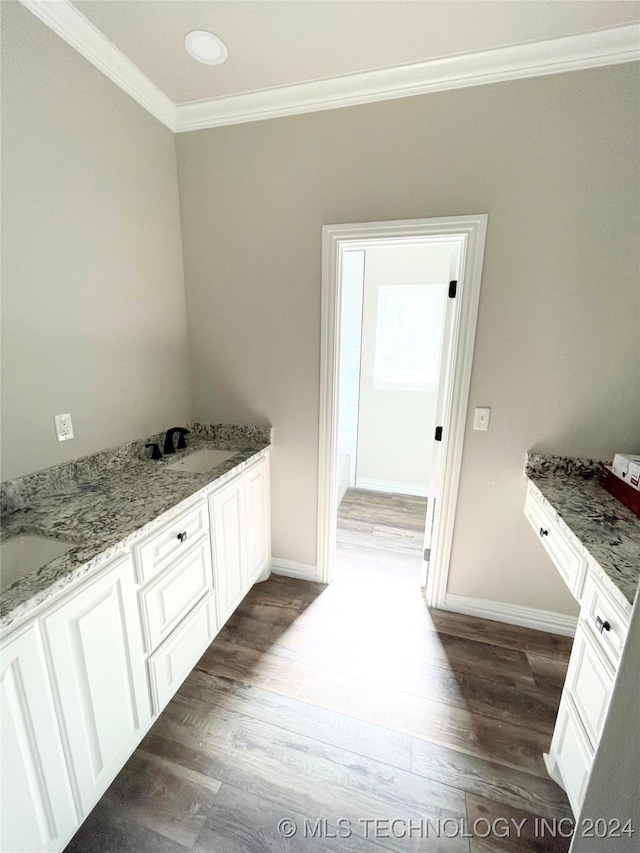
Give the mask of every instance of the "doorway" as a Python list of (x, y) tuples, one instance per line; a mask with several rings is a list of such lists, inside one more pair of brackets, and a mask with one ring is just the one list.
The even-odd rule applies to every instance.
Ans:
[[(444, 604), (469, 387), (487, 217), (480, 215), (435, 219), (329, 226), (323, 228), (323, 263), (319, 483), (318, 565), (321, 581), (331, 582), (334, 570), (339, 479), (348, 477), (349, 485), (385, 486), (390, 490), (427, 491), (421, 582), (429, 604), (436, 607)], [(345, 437), (339, 434), (340, 409), (353, 428), (353, 415), (339, 395), (347, 387), (353, 388), (355, 326), (344, 318), (342, 308), (346, 288), (352, 288), (368, 254), (383, 267), (403, 252), (407, 257), (422, 251), (435, 259), (432, 279), (378, 282), (370, 312), (375, 316), (375, 330), (360, 344), (367, 375), (358, 377), (360, 407), (378, 411), (378, 434), (385, 393), (430, 389), (432, 425), (412, 423), (420, 439), (421, 463), (403, 468), (414, 479), (395, 480), (389, 476), (392, 454), (376, 454), (376, 428), (365, 437), (356, 411), (355, 451), (344, 453)], [(430, 360), (423, 340), (414, 331), (435, 318), (439, 321), (438, 335), (429, 334)], [(404, 324), (402, 348), (389, 344), (397, 334), (397, 323)]]

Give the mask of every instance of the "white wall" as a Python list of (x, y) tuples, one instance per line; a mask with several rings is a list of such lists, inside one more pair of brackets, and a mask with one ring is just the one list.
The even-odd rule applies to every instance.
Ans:
[[(636, 444), (640, 420), (639, 367), (639, 128), (636, 63), (484, 86), (177, 135), (177, 147), (195, 414), (198, 419), (274, 424), (273, 541), (275, 556), (311, 565), (316, 556), (321, 249), (321, 225), (487, 212), (489, 218), (484, 268), (451, 568), (450, 592), (573, 614), (576, 606), (524, 519), (523, 459), (528, 449), (600, 458)], [(472, 432), (472, 411), (477, 405), (493, 407), (489, 432)]]
[[(2, 443), (2, 478), (9, 479), (187, 421), (191, 403), (174, 135), (17, 2), (2, 2)], [(71, 442), (56, 442), (52, 415), (71, 412), (76, 438)]]
[(342, 273), (342, 294), (340, 336), (340, 368), (338, 398), (338, 453), (349, 457), (349, 486), (355, 486), (358, 433), (361, 343), (365, 255), (365, 251), (346, 251), (343, 256)]
[(360, 388), (360, 411), (358, 433), (357, 485), (377, 485), (384, 490), (403, 491), (414, 494), (427, 494), (431, 476), (431, 460), (435, 425), (437, 389), (384, 388), (374, 381), (380, 288), (387, 286), (418, 285), (445, 285), (449, 282), (451, 249), (446, 245), (428, 245), (379, 247), (366, 249), (362, 349), (362, 372)]

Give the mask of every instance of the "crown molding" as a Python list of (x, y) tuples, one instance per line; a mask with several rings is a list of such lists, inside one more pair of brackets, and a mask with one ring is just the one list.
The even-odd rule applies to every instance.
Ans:
[(173, 102), (123, 54), (74, 6), (67, 0), (19, 0), (24, 6), (109, 78), (170, 130), (175, 131), (176, 108)]
[(434, 92), (623, 63), (640, 59), (640, 25), (628, 25), (607, 30), (521, 45), (506, 47), (355, 74), (179, 105), (176, 109), (176, 133), (369, 103)]
[(173, 132), (183, 132), (370, 103), (428, 93), (630, 62), (640, 60), (640, 25), (633, 24), (600, 31), (520, 45), (505, 47), (326, 79), (226, 96), (203, 101), (176, 105), (67, 0), (19, 0), (22, 4)]

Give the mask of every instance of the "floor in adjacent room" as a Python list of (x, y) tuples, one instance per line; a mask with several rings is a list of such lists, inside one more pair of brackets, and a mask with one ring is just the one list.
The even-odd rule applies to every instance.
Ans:
[[(336, 578), (329, 587), (276, 576), (256, 585), (207, 651), (71, 843), (65, 853), (182, 853), (249, 853), (414, 850), (489, 853), (505, 851), (567, 851), (570, 839), (552, 836), (553, 819), (572, 817), (564, 792), (547, 777), (541, 755), (548, 749), (571, 645), (570, 639), (426, 608), (418, 586), (425, 499), (349, 491), (340, 508)], [(537, 816), (548, 818), (543, 837)], [(481, 839), (492, 825), (496, 833)]]

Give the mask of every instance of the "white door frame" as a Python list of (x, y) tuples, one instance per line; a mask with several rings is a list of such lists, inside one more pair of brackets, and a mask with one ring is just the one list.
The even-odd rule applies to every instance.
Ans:
[(412, 244), (433, 238), (434, 242), (460, 241), (463, 247), (452, 333), (450, 373), (452, 380), (444, 408), (442, 454), (443, 475), (441, 499), (436, 502), (431, 559), (426, 594), (429, 605), (443, 608), (445, 601), (468, 402), (487, 222), (487, 214), (437, 218), (323, 226), (322, 268), (320, 398), (319, 435), (317, 566), (319, 582), (329, 583), (334, 575), (337, 503), (336, 490), (339, 354), (342, 287), (342, 255), (345, 250), (371, 247), (375, 245)]

